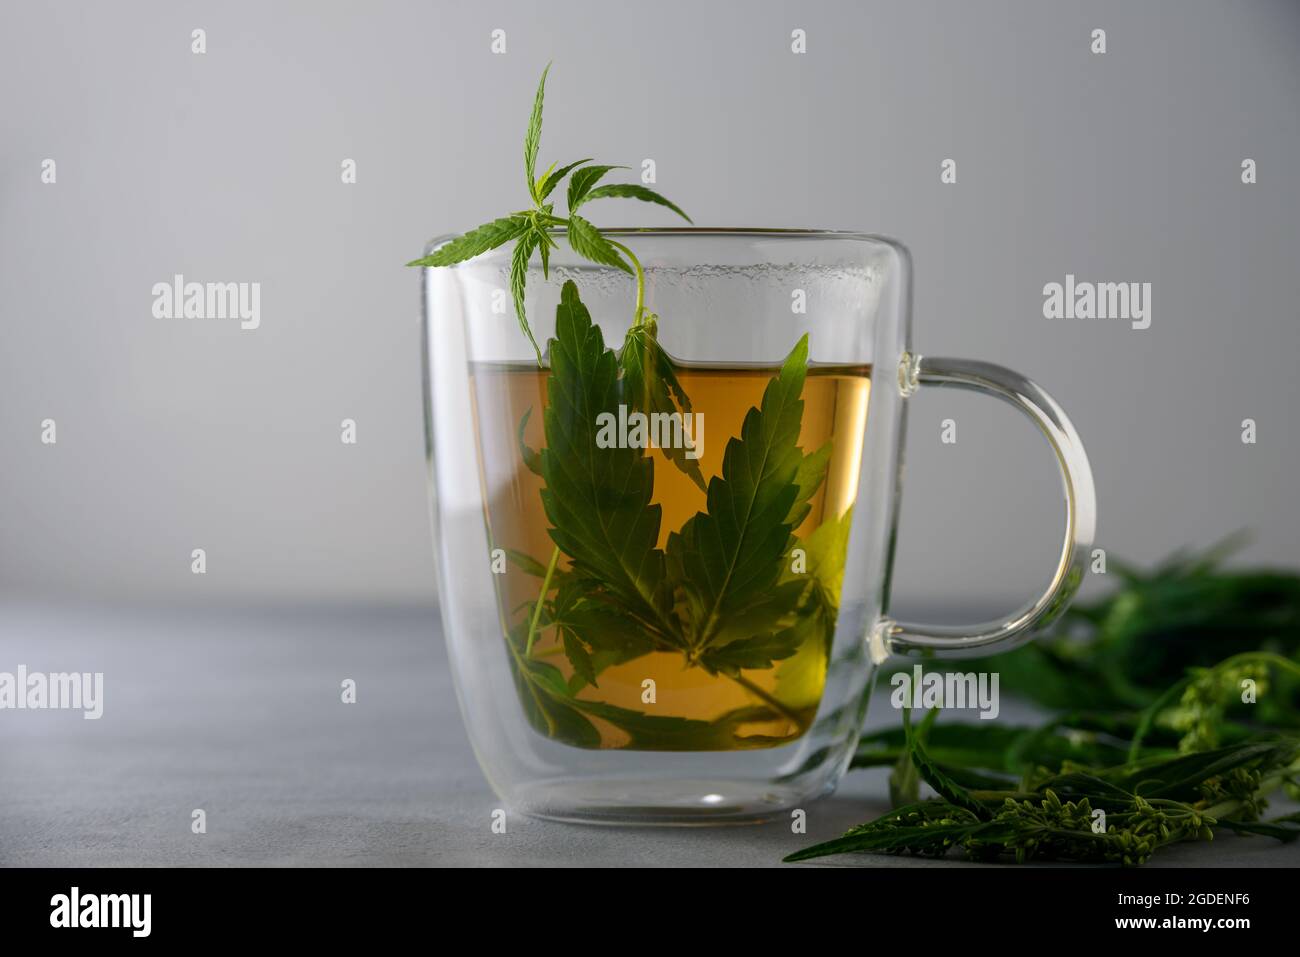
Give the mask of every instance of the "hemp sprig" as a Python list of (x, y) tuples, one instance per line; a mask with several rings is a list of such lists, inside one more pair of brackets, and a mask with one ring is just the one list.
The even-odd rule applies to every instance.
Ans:
[[(1217, 727), (1243, 673), (1261, 680), (1270, 667), (1281, 673), (1297, 671), (1295, 662), (1267, 653), (1249, 653), (1231, 657), (1208, 669), (1193, 669), (1141, 714), (1117, 716), (1078, 714), (1060, 716), (1037, 729), (986, 728), (963, 725), (933, 728), (934, 711), (915, 731), (905, 711), (901, 749), (895, 733), (877, 733), (866, 738), (853, 765), (861, 768), (897, 762), (891, 788), (900, 807), (833, 840), (799, 851), (785, 859), (792, 862), (845, 852), (868, 851), (942, 856), (957, 846), (970, 858), (986, 861), (1050, 860), (1140, 866), (1162, 847), (1182, 841), (1212, 840), (1216, 829), (1269, 836), (1286, 843), (1300, 838), (1300, 814), (1260, 820), (1272, 791), (1294, 784), (1300, 774), (1300, 737), (1286, 728), (1257, 729), (1220, 748)], [(1187, 733), (1163, 747), (1147, 746), (1146, 738), (1162, 727)], [(938, 797), (918, 801), (915, 778), (928, 784)], [(1194, 728), (1176, 719), (1190, 708), (1195, 710)], [(1024, 769), (1019, 781), (1008, 773), (1017, 766)], [(1210, 734), (1201, 726), (1207, 722), (1217, 730)]]
[[(1141, 865), (1162, 847), (1182, 841), (1213, 840), (1215, 829), (1265, 835), (1287, 843), (1300, 837), (1300, 815), (1260, 821), (1268, 794), (1300, 773), (1300, 739), (1288, 736), (1260, 739), (1200, 753), (1150, 758), (1109, 768), (1087, 768), (1064, 763), (1058, 772), (1037, 769), (1018, 783), (1009, 779), (1002, 783), (934, 762), (904, 714), (907, 753), (919, 776), (936, 792), (937, 798), (909, 803), (838, 837), (787, 856), (789, 862), (836, 854), (867, 851), (943, 857), (955, 846), (974, 860), (1026, 862), (1032, 860)], [(967, 788), (958, 778), (977, 784)]]
[[(407, 266), (443, 267), (462, 262), (513, 241), (510, 275), (511, 292), (518, 324), (536, 352), (538, 364), (542, 365), (542, 353), (526, 316), (525, 295), (528, 269), (534, 255), (539, 253), (544, 277), (549, 279), (549, 259), (552, 250), (559, 248), (553, 233), (563, 227), (569, 245), (578, 256), (595, 263), (620, 269), (636, 278), (636, 301), (633, 326), (641, 326), (648, 318), (644, 305), (644, 270), (631, 248), (607, 237), (577, 211), (592, 201), (609, 198), (629, 198), (664, 206), (691, 223), (690, 217), (674, 203), (652, 189), (637, 183), (614, 183), (598, 185), (607, 174), (626, 166), (594, 164), (589, 157), (558, 167), (554, 162), (538, 176), (537, 169), (546, 79), (550, 68), (548, 63), (538, 85), (524, 142), (525, 181), (533, 205), (482, 225), (445, 244), (429, 255), (411, 262)], [(569, 178), (566, 201), (568, 216), (557, 216), (551, 196), (565, 178)]]

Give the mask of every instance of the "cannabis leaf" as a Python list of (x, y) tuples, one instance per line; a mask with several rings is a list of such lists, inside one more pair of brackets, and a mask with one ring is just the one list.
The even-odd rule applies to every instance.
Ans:
[[(795, 543), (803, 550), (805, 568), (799, 572), (788, 566), (781, 581), (807, 581), (808, 588), (799, 611), (801, 623), (811, 624), (814, 619), (820, 622), (829, 650), (837, 619), (853, 511), (852, 505), (841, 516), (824, 520), (804, 541)], [(792, 524), (802, 523), (807, 511), (806, 498), (803, 503), (797, 500), (787, 521)], [(805, 468), (809, 462), (823, 457), (821, 450), (804, 458), (801, 475), (810, 470)], [(800, 483), (800, 497), (805, 496), (805, 486)]]
[(990, 828), (987, 824), (936, 802), (923, 802), (899, 808), (871, 823), (852, 828), (842, 837), (813, 846), (787, 856), (784, 861), (797, 862), (835, 854), (872, 851), (891, 852), (914, 850), (918, 853), (941, 854), (956, 843), (973, 840)]
[[(602, 198), (631, 198), (653, 203), (669, 208), (688, 222), (693, 223), (690, 217), (675, 204), (655, 191), (639, 184), (609, 184), (592, 189), (584, 195), (582, 202), (586, 203)], [(572, 201), (569, 208), (573, 210)]]
[(580, 207), (587, 197), (588, 193), (605, 174), (616, 169), (626, 169), (626, 166), (602, 165), (595, 165), (582, 168), (573, 174), (569, 182), (567, 201), (570, 217)]
[(577, 676), (584, 682), (593, 686), (597, 685), (596, 671), (590, 654), (586, 648), (571, 629), (561, 628), (561, 633), (564, 651)]
[(540, 358), (540, 350), (526, 319), (525, 297), (528, 262), (537, 246), (545, 241), (545, 237), (541, 237), (534, 231), (530, 231), (517, 241), (512, 255), (511, 270), (511, 290), (517, 316), (521, 329)]
[[(646, 187), (635, 184), (595, 185), (609, 172), (627, 167), (591, 164), (590, 157), (557, 168), (553, 162), (539, 177), (537, 172), (548, 65), (539, 80), (524, 140), (525, 179), (533, 208), (487, 223), (444, 245), (431, 254), (406, 265), (446, 268), (516, 240), (510, 263), (510, 287), (518, 323), (534, 349), (539, 366), (543, 364), (543, 357), (526, 317), (527, 273), (533, 254), (540, 254), (544, 279), (549, 277), (550, 252), (558, 247), (551, 233), (566, 226), (569, 244), (580, 257), (636, 275), (638, 283), (637, 311), (633, 324), (640, 324), (644, 285), (643, 274), (632, 250), (603, 236), (595, 226), (573, 212), (584, 203), (597, 198), (631, 198), (663, 205), (690, 221), (680, 207)], [(570, 177), (567, 218), (556, 216), (549, 198), (566, 176)]]
[(744, 722), (764, 719), (767, 715), (754, 709), (739, 709), (712, 721), (648, 714), (598, 701), (577, 697), (560, 670), (553, 665), (522, 655), (522, 626), (511, 634), (511, 670), (527, 717), (531, 724), (548, 737), (579, 747), (594, 749), (602, 746), (602, 735), (591, 719), (596, 718), (622, 731), (629, 738), (626, 746), (643, 750), (722, 750), (736, 746), (736, 728)]
[(825, 480), (832, 450), (832, 444), (828, 442), (816, 451), (803, 457), (796, 474), (795, 481), (798, 488), (798, 492), (786, 520), (793, 528), (799, 528), (811, 510), (810, 500)]
[[(653, 316), (627, 336), (621, 356), (607, 348), (572, 282), (565, 283), (557, 312), (555, 337), (549, 344), (552, 370), (547, 382), (548, 405), (543, 416), (546, 447), (538, 454), (523, 443), (524, 415), (518, 438), (523, 462), (537, 466), (545, 482), (542, 498), (556, 546), (571, 562), (555, 595), (536, 609), (542, 628), (553, 628), (574, 675), (566, 685), (571, 693), (598, 684), (600, 671), (659, 649), (688, 653), (691, 642), (674, 610), (673, 588), (682, 588), (686, 569), (668, 580), (664, 553), (657, 548), (662, 510), (653, 504), (653, 462), (641, 449), (600, 448), (596, 442), (598, 417), (616, 411), (619, 403), (689, 411), (690, 401), (656, 340)], [(682, 531), (689, 535), (697, 522), (707, 535), (716, 531), (710, 517), (716, 511), (732, 512), (742, 504), (753, 511), (754, 520), (738, 533), (737, 559), (756, 541), (763, 544), (765, 523), (778, 533), (763, 576), (755, 578), (751, 564), (741, 561), (734, 591), (723, 603), (722, 618), (706, 640), (695, 642), (699, 666), (738, 679), (742, 670), (765, 669), (794, 655), (811, 636), (825, 634), (826, 622), (811, 604), (802, 619), (794, 614), (800, 596), (810, 589), (808, 580), (780, 581), (785, 565), (783, 554), (792, 527), (787, 516), (816, 491), (809, 476), (824, 476), (828, 447), (804, 457), (795, 445), (803, 409), (800, 394), (806, 372), (806, 340), (800, 343), (768, 386), (760, 408), (751, 409), (741, 433), (725, 453), (723, 476), (710, 486), (710, 510), (691, 519)], [(544, 579), (543, 598), (554, 578), (538, 561), (529, 559), (525, 570)], [(754, 466), (753, 456), (790, 459), (774, 471)], [(785, 486), (773, 499), (773, 481)]]
[(707, 648), (700, 654), (700, 664), (709, 671), (733, 675), (744, 669), (771, 669), (775, 662), (794, 656), (807, 638), (804, 619), (793, 625), (775, 632), (730, 641), (716, 648)]
[[(978, 768), (1018, 775), (1037, 766), (1059, 767), (1067, 761), (1080, 765), (1107, 766), (1123, 762), (1128, 752), (1122, 741), (1126, 734), (1124, 722), (1114, 721), (1103, 715), (1080, 713), (1055, 718), (1040, 726), (1007, 726), (999, 724), (947, 724), (931, 729), (924, 742), (934, 761), (948, 773), (955, 776), (962, 769)], [(892, 764), (909, 754), (902, 727), (871, 732), (861, 737), (851, 768), (875, 767)], [(1143, 759), (1156, 753), (1149, 748), (1140, 752)]]
[(565, 282), (557, 310), (556, 337), (550, 341), (551, 371), (547, 386), (549, 402), (543, 417), (547, 445), (540, 455), (545, 486), (541, 496), (555, 543), (570, 559), (576, 572), (600, 583), (646, 623), (658, 623), (663, 606), (664, 555), (657, 547), (662, 509), (652, 503), (653, 465), (640, 449), (597, 447), (597, 417), (604, 412), (617, 414), (619, 391), (617, 357), (604, 343), (600, 328), (594, 325), (573, 281)]
[[(654, 641), (638, 623), (615, 607), (600, 600), (599, 596), (588, 592), (592, 596), (580, 601), (572, 602), (555, 612), (555, 622), (564, 635), (566, 653), (574, 667), (576, 681), (570, 681), (571, 689), (576, 692), (585, 684), (597, 685), (596, 677), (607, 668), (619, 665), (643, 656), (656, 649)], [(579, 581), (575, 587), (587, 593), (590, 582)], [(556, 600), (557, 606), (566, 604), (562, 596)], [(574, 661), (575, 653), (581, 658), (585, 655), (586, 661)], [(578, 647), (570, 651), (570, 638)]]
[(595, 226), (583, 218), (570, 214), (567, 236), (571, 247), (580, 255), (596, 263), (616, 267), (632, 275), (633, 269), (623, 258), (618, 249), (597, 230)]
[(509, 560), (529, 574), (539, 578), (546, 576), (546, 567), (529, 555), (514, 549), (504, 548), (503, 551)]
[(643, 750), (669, 751), (688, 750), (723, 750), (736, 747), (735, 726), (746, 720), (755, 720), (751, 709), (736, 712), (713, 721), (649, 714), (601, 702), (573, 697), (573, 707), (585, 714), (605, 721), (627, 734), (629, 739), (627, 747)]
[(535, 177), (536, 161), (540, 143), (545, 85), (550, 66), (549, 62), (542, 74), (535, 96), (524, 142), (524, 152), (526, 183), (531, 194), (540, 204)]
[(562, 167), (558, 170), (548, 170), (547, 174), (539, 180), (539, 184), (536, 193), (536, 198), (538, 202), (544, 201), (563, 179), (567, 175), (583, 164), (591, 162), (591, 158), (585, 158)]
[[(684, 416), (692, 414), (691, 402), (677, 378), (671, 359), (659, 344), (657, 337), (657, 319), (651, 315), (644, 322), (629, 329), (618, 358), (623, 374), (623, 395), (631, 409), (647, 415), (662, 414)], [(662, 447), (663, 454), (702, 490), (708, 491), (697, 459), (688, 457), (685, 442)]]
[(585, 685), (598, 686), (597, 677), (604, 669), (637, 658), (653, 650), (654, 642), (634, 620), (599, 599), (599, 587), (592, 582), (567, 573), (550, 607), (550, 621), (559, 631), (563, 650), (574, 670), (574, 676), (568, 685), (574, 694)]
[(524, 436), (532, 411), (531, 407), (522, 415), (517, 431), (517, 442), (520, 452), (521, 460), (527, 469), (537, 475), (541, 476), (541, 459), (538, 452), (527, 445)]
[(693, 629), (692, 646), (699, 651), (715, 642), (752, 637), (757, 629), (791, 612), (805, 586), (800, 581), (778, 584), (793, 526), (786, 520), (800, 493), (797, 478), (804, 457), (797, 445), (803, 410), (801, 394), (806, 374), (808, 342), (804, 335), (766, 387), (759, 408), (751, 408), (744, 418), (739, 438), (730, 439), (725, 450), (721, 475), (709, 481), (706, 512), (699, 512), (667, 540), (666, 555), (677, 586), (685, 593)]
[(967, 811), (980, 820), (989, 820), (992, 815), (985, 806), (973, 798), (969, 792), (955, 781), (934, 763), (926, 751), (920, 737), (912, 727), (910, 715), (910, 709), (904, 708), (902, 718), (911, 760), (921, 778), (944, 800)]
[(599, 748), (601, 744), (600, 731), (569, 703), (571, 696), (562, 672), (553, 665), (528, 657), (522, 653), (524, 625), (520, 625), (512, 630), (510, 663), (512, 675), (527, 718), (532, 726), (548, 737), (583, 748)]
[(441, 246), (430, 255), (406, 264), (409, 266), (445, 267), (467, 260), (504, 244), (522, 235), (530, 229), (529, 217), (517, 214), (507, 217), (500, 218), (476, 228)]

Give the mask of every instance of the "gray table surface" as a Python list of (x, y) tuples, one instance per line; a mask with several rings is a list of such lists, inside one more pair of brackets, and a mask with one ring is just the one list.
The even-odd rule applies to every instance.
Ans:
[[(304, 865), (512, 865), (774, 866), (788, 851), (831, 836), (886, 810), (884, 772), (852, 772), (836, 795), (809, 806), (807, 835), (792, 835), (788, 822), (742, 827), (675, 829), (584, 827), (509, 816), (505, 835), (491, 833), (491, 814), (499, 806), (475, 763), (454, 698), (436, 612), (429, 609), (195, 610), (11, 604), (0, 607), (0, 671), (104, 671), (104, 717), (94, 722), (67, 711), (0, 711), (0, 864), (13, 866)], [(1284, 847), (1266, 839), (1226, 837), (1212, 846), (1184, 845), (1159, 855), (1151, 866), (1209, 865), (1300, 866), (1300, 844)], [(963, 863), (856, 855), (829, 860), (839, 866), (974, 867)], [(869, 724), (897, 721), (883, 695), (876, 695)], [(345, 677), (357, 681), (357, 704), (341, 705), (339, 687)], [(207, 813), (207, 834), (191, 833), (191, 812), (200, 807)]]

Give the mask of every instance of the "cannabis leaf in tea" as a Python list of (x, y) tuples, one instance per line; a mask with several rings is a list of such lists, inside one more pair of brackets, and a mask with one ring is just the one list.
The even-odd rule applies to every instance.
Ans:
[[(539, 496), (555, 548), (547, 565), (523, 554), (515, 559), (520, 569), (543, 580), (532, 608), (526, 607), (511, 645), (516, 674), (538, 727), (571, 744), (712, 750), (769, 745), (803, 732), (815, 709), (816, 695), (792, 696), (770, 677), (779, 664), (802, 653), (824, 672), (839, 594), (833, 575), (842, 568), (844, 549), (808, 546), (825, 559), (813, 563), (815, 574), (789, 572), (789, 555), (827, 472), (829, 445), (805, 455), (798, 442), (807, 372), (807, 338), (799, 341), (725, 447), (720, 473), (708, 481), (704, 506), (664, 539), (663, 506), (655, 501), (656, 464), (666, 465), (690, 502), (701, 494), (694, 476), (641, 448), (599, 447), (597, 420), (626, 402), (643, 384), (620, 359), (644, 345), (631, 332), (620, 353), (608, 347), (571, 281), (564, 283), (554, 337), (549, 344), (543, 448), (536, 452), (520, 441), (520, 461), (542, 480)], [(673, 663), (665, 679), (670, 685), (685, 668), (738, 687), (734, 706), (706, 684), (694, 694), (723, 706), (706, 720), (656, 716), (656, 708), (615, 707), (598, 700), (608, 673), (640, 661), (646, 666), (632, 676), (633, 690), (641, 692), (641, 673), (664, 670), (664, 658)], [(537, 664), (546, 655), (561, 656), (569, 664), (569, 677)], [(669, 368), (673, 391), (690, 407), (677, 373)], [(626, 697), (627, 672), (617, 679)], [(620, 734), (601, 735), (607, 725)]]
[[(839, 415), (861, 422), (869, 390), (869, 370), (809, 367), (807, 335), (797, 339), (779, 368), (682, 366), (660, 343), (661, 319), (646, 307), (644, 268), (632, 249), (602, 233), (585, 215), (602, 199), (632, 199), (662, 206), (690, 221), (676, 204), (644, 185), (602, 182), (621, 167), (585, 159), (537, 172), (546, 72), (542, 73), (524, 142), (525, 178), (532, 206), (474, 229), (410, 265), (447, 267), (512, 242), (510, 284), (519, 326), (535, 349), (537, 366), (477, 367), (471, 374), (479, 430), (506, 431), (517, 493), (488, 505), (489, 535), (504, 547), (512, 569), (497, 580), (505, 643), (523, 710), (536, 731), (572, 746), (660, 750), (728, 750), (781, 744), (805, 733), (818, 706), (836, 621), (860, 438), (832, 444)], [(635, 309), (621, 343), (607, 342), (572, 281), (563, 282), (553, 336), (540, 348), (525, 309), (529, 263), (540, 254), (543, 279), (550, 279), (550, 257), (561, 235), (580, 258), (627, 273), (636, 286)], [(602, 442), (601, 423), (635, 415), (649, 421), (680, 422), (706, 415), (721, 454), (704, 449), (698, 432), (682, 442)], [(567, 177), (567, 216), (556, 215), (554, 197)]]

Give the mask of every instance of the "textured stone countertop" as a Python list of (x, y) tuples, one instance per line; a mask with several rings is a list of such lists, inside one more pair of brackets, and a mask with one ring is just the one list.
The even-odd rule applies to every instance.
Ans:
[[(851, 773), (837, 795), (809, 806), (807, 835), (793, 835), (787, 822), (745, 827), (673, 829), (586, 827), (510, 817), (506, 835), (491, 833), (491, 813), (499, 805), (475, 763), (455, 702), (435, 610), (422, 609), (200, 610), (10, 604), (0, 607), (0, 671), (104, 671), (104, 716), (96, 722), (67, 711), (0, 711), (0, 864), (24, 866), (287, 865), (523, 865), (772, 866), (791, 850), (836, 834), (885, 810), (885, 774), (877, 771)], [(1214, 846), (1177, 847), (1157, 857), (1154, 865), (1300, 866), (1300, 843), (1286, 847), (1265, 839), (1228, 837)], [(832, 862), (864, 866), (970, 867), (975, 865), (857, 855)], [(883, 695), (876, 695), (870, 722), (876, 724), (897, 720)], [(357, 680), (357, 704), (341, 706), (338, 689), (344, 677)], [(191, 812), (199, 807), (207, 814), (207, 834), (191, 833)]]

